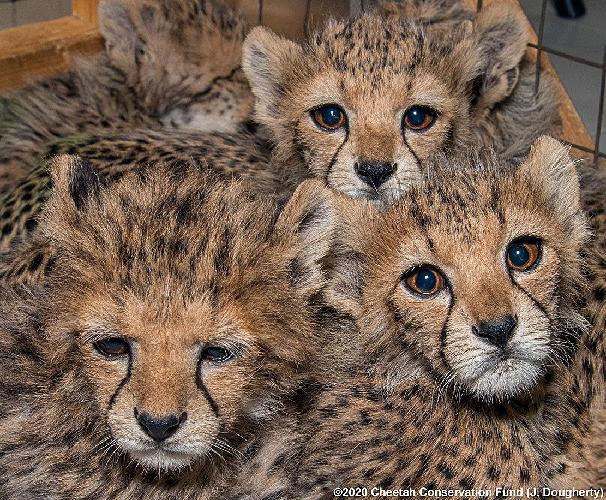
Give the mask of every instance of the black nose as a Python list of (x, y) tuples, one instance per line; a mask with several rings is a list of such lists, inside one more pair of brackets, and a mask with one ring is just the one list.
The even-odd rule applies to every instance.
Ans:
[(159, 442), (163, 441), (174, 434), (185, 420), (187, 417), (187, 413), (183, 413), (179, 416), (173, 415), (158, 417), (154, 417), (144, 412), (139, 412), (135, 408), (135, 416), (142, 429), (152, 438), (156, 441)]
[(480, 322), (477, 327), (473, 327), (473, 331), (475, 335), (486, 340), (497, 347), (504, 347), (512, 336), (518, 321), (513, 316), (509, 315), (497, 320)]
[(387, 180), (396, 170), (396, 164), (392, 164), (387, 162), (360, 162), (355, 164), (355, 169), (356, 173), (361, 180), (372, 187), (377, 188)]

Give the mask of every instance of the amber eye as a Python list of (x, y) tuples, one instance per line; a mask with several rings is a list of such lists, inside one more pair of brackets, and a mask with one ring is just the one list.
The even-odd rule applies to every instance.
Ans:
[(93, 345), (98, 352), (107, 357), (110, 358), (122, 356), (129, 354), (130, 350), (129, 344), (127, 340), (121, 337), (110, 337), (96, 341)]
[(322, 129), (329, 131), (335, 131), (345, 126), (347, 119), (345, 112), (337, 105), (326, 105), (311, 111), (311, 115), (314, 123)]
[(215, 363), (223, 363), (229, 360), (233, 357), (233, 353), (227, 349), (222, 347), (214, 346), (209, 346), (204, 349), (201, 356), (204, 361), (209, 361)]
[(516, 271), (526, 272), (534, 269), (542, 254), (542, 244), (537, 239), (519, 239), (510, 243), (507, 252), (507, 265), (509, 269)]
[(442, 274), (431, 266), (422, 266), (414, 269), (405, 274), (404, 281), (408, 288), (415, 293), (425, 296), (430, 296), (434, 295), (443, 289), (445, 285), (445, 280)]
[(403, 127), (416, 131), (422, 131), (431, 127), (435, 121), (438, 112), (428, 107), (422, 106), (412, 106), (404, 112), (403, 121)]

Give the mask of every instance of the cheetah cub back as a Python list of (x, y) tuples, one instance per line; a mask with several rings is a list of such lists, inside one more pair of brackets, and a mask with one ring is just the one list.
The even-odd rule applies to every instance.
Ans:
[(359, 374), (340, 382), (322, 396), (307, 420), (292, 498), (320, 498), (336, 487), (357, 486), (389, 489), (422, 488), (435, 490), (513, 487), (589, 486), (571, 482), (579, 461), (578, 446), (585, 435), (603, 388), (604, 339), (602, 330), (590, 330), (582, 314), (585, 294), (583, 258), (589, 235), (579, 201), (579, 184), (574, 166), (557, 140), (542, 137), (533, 147), (530, 157), (519, 167), (504, 165), (490, 157), (473, 159), (469, 165), (436, 165), (427, 179), (396, 205), (380, 213), (370, 205), (340, 199), (345, 226), (338, 241), (334, 277), (329, 294), (331, 304), (356, 318), (361, 334), (353, 340)]
[(300, 188), (282, 211), (269, 201), (255, 200), (238, 182), (223, 183), (202, 174), (198, 169), (157, 165), (152, 169), (135, 169), (107, 190), (94, 169), (79, 160), (64, 156), (55, 161), (52, 171), (55, 189), (39, 227), (54, 249), (44, 288), (30, 288), (21, 304), (13, 295), (3, 295), (0, 329), (0, 477), (0, 496), (71, 498), (217, 498), (223, 481), (233, 477), (242, 461), (254, 456), (256, 439), (272, 419), (284, 413), (306, 377), (306, 366), (323, 341), (316, 331), (317, 294), (325, 282), (319, 261), (328, 253), (334, 220), (325, 188), (315, 183)]

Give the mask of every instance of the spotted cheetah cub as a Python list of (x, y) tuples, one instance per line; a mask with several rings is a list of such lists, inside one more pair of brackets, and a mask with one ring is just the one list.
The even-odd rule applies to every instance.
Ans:
[(530, 157), (520, 167), (505, 166), (493, 158), (475, 159), (470, 166), (452, 165), (435, 166), (432, 175), (395, 205), (381, 213), (370, 205), (341, 200), (345, 228), (336, 248), (334, 277), (328, 300), (338, 309), (355, 317), (361, 333), (343, 353), (358, 352), (357, 374), (334, 382), (305, 418), (306, 429), (288, 498), (331, 498), (334, 487), (367, 487), (363, 496), (372, 497), (371, 489), (423, 488), (439, 491), (433, 496), (448, 497), (447, 488), (461, 489), (578, 486), (571, 481), (579, 462), (579, 444), (587, 431), (603, 388), (604, 342), (602, 330), (591, 331), (581, 313), (586, 293), (582, 256), (589, 236), (579, 199), (579, 180), (564, 148), (554, 139), (541, 138), (533, 147)]
[(113, 499), (218, 498), (222, 485), (234, 477), (240, 463), (254, 457), (256, 442), (271, 419), (285, 412), (304, 382), (306, 367), (323, 341), (315, 329), (319, 293), (324, 281), (319, 262), (328, 252), (334, 219), (325, 189), (315, 183), (301, 188), (282, 211), (270, 202), (254, 200), (238, 183), (221, 183), (207, 178), (192, 167), (188, 169), (157, 165), (147, 170), (136, 170), (107, 190), (91, 167), (70, 157), (62, 157), (52, 166), (55, 189), (41, 227), (56, 250), (44, 289), (31, 288), (21, 300), (5, 293), (0, 308), (0, 495), (4, 498), (80, 498)]
[(103, 131), (117, 133), (137, 127), (233, 132), (250, 116), (253, 101), (248, 84), (240, 68), (242, 44), (248, 28), (242, 16), (228, 7), (220, 0), (102, 0), (99, 5), (100, 29), (105, 41), (105, 51), (93, 58), (77, 61), (69, 72), (33, 83), (0, 99), (0, 192), (5, 191), (32, 168), (34, 158), (54, 140), (76, 134), (94, 134)]
[(491, 147), (504, 157), (526, 155), (533, 139), (552, 128), (558, 119), (558, 97), (547, 74), (536, 96), (534, 67), (523, 59), (528, 39), (526, 20), (502, 2), (493, 2), (471, 20), (432, 25), (424, 17), (409, 19), (406, 8), (395, 8), (401, 15), (366, 14), (353, 19), (329, 22), (301, 45), (279, 37), (266, 28), (254, 28), (244, 42), (243, 67), (256, 98), (255, 118), (270, 131), (274, 147), (273, 162), (286, 171), (323, 179), (333, 188), (354, 197), (387, 200), (398, 196), (425, 174), (430, 157), (445, 152), (452, 156), (471, 143)]

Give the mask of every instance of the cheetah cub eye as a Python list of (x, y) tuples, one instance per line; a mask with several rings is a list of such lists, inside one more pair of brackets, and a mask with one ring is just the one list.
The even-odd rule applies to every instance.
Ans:
[(347, 126), (347, 116), (344, 110), (339, 106), (335, 104), (330, 104), (313, 109), (310, 113), (313, 123), (321, 130), (328, 132), (334, 132)]

